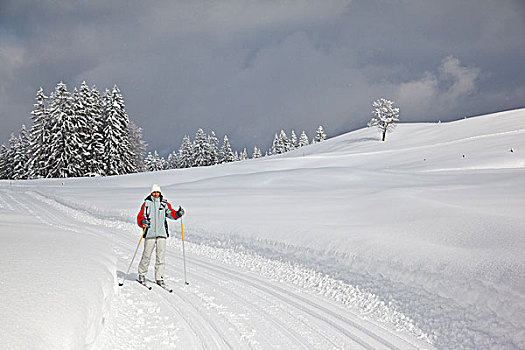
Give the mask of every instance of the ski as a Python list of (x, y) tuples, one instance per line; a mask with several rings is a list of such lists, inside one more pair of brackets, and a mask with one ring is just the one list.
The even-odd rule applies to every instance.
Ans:
[(139, 283), (140, 284), (149, 290), (153, 289), (152, 288), (152, 287), (147, 285), (146, 282), (142, 282), (138, 280), (136, 280), (138, 284)]
[(157, 284), (159, 287), (165, 290), (170, 293), (174, 292), (173, 291), (173, 289), (171, 289), (166, 286), (164, 286)]

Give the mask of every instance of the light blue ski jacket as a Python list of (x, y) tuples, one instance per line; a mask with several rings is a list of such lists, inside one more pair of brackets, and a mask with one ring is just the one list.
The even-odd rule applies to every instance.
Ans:
[(150, 227), (146, 229), (144, 238), (169, 237), (168, 228), (166, 219), (176, 220), (180, 217), (177, 211), (172, 209), (171, 205), (160, 194), (159, 198), (155, 198), (150, 194), (144, 201), (144, 202), (137, 217), (137, 223), (142, 229), (143, 222), (147, 219), (150, 223)]

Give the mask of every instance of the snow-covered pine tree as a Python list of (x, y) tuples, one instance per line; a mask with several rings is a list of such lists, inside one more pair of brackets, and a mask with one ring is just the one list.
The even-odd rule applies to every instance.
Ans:
[(322, 142), (322, 141), (326, 140), (326, 135), (324, 131), (324, 128), (320, 125), (316, 131), (316, 134), (314, 138), (314, 143)]
[(290, 144), (290, 150), (296, 149), (298, 146), (298, 139), (296, 134), (294, 130), (291, 131), (291, 136), (289, 146)]
[(239, 156), (239, 160), (244, 161), (242, 160), (247, 160), (248, 158), (247, 151), (245, 147)]
[(92, 161), (91, 142), (92, 144), (92, 127), (93, 121), (91, 118), (89, 109), (87, 105), (90, 92), (88, 86), (83, 82), (79, 93), (75, 87), (72, 97), (72, 116), (71, 121), (74, 125), (76, 136), (78, 143), (75, 147), (75, 149), (79, 156), (78, 160), (79, 162), (77, 166), (78, 172), (75, 176), (86, 176), (91, 175)]
[(284, 153), (289, 151), (291, 148), (290, 142), (284, 130), (281, 130), (279, 137), (279, 144), (281, 148), (281, 152), (279, 153)]
[(303, 130), (300, 136), (299, 143), (299, 147), (303, 147), (309, 145), (309, 141), (308, 136), (307, 136), (305, 131)]
[(239, 154), (238, 151), (235, 151), (234, 154), (234, 159), (233, 161), (235, 162), (240, 160)]
[(106, 121), (104, 131), (104, 140), (106, 175), (115, 175), (131, 173), (135, 171), (134, 164), (134, 158), (131, 149), (131, 145), (129, 137), (129, 119), (126, 113), (123, 98), (116, 84), (111, 93), (107, 88), (104, 97), (104, 112)]
[(141, 127), (137, 126), (134, 122), (130, 121), (128, 126), (129, 128), (129, 135), (132, 153), (133, 154), (134, 166), (136, 171), (140, 172), (145, 170), (144, 161), (145, 152), (147, 147), (147, 143), (142, 140), (142, 134), (143, 132)]
[(202, 128), (199, 128), (196, 134), (195, 139), (193, 143), (193, 157), (194, 161), (193, 166), (197, 167), (200, 166), (207, 166), (211, 164), (211, 156), (210, 147), (208, 143), (208, 139)]
[(117, 85), (115, 84), (112, 91), (112, 98), (114, 107), (116, 112), (118, 112), (119, 120), (120, 125), (123, 132), (121, 136), (121, 144), (120, 151), (121, 157), (121, 173), (132, 173), (136, 171), (134, 164), (134, 155), (132, 149), (130, 138), (129, 129), (129, 118), (125, 110), (125, 106), (123, 97)]
[(222, 146), (220, 151), (220, 155), (219, 159), (220, 163), (224, 163), (233, 162), (234, 160), (234, 154), (232, 151), (227, 135), (224, 136), (224, 137)]
[(261, 157), (261, 150), (256, 147), (258, 146), (254, 146), (254, 149), (252, 155), (252, 159), (256, 159)]
[(66, 86), (63, 82), (57, 84), (54, 92), (50, 95), (49, 109), (49, 116), (51, 124), (51, 136), (50, 141), (51, 147), (50, 166), (49, 177), (60, 178), (82, 176), (82, 158), (80, 142), (78, 130), (78, 121), (74, 114), (73, 107), (73, 99)]
[(78, 135), (82, 149), (83, 167), (82, 176), (103, 175), (103, 165), (99, 162), (100, 152), (103, 152), (102, 136), (100, 133), (101, 125), (100, 123), (101, 119), (95, 115), (100, 113), (100, 107), (92, 96), (92, 93), (85, 81), (83, 81), (78, 94), (73, 100), (73, 110), (79, 124)]
[(153, 154), (149, 152), (144, 162), (147, 170), (150, 171), (158, 171), (165, 170), (166, 166), (166, 162), (164, 158), (159, 156), (158, 152), (155, 150)]
[(382, 141), (385, 141), (386, 133), (392, 131), (399, 120), (399, 108), (393, 107), (394, 102), (383, 98), (381, 98), (373, 102), (373, 108), (372, 114), (374, 115), (368, 124), (369, 127), (373, 126), (377, 126), (382, 134)]
[(47, 177), (49, 168), (50, 150), (50, 123), (47, 111), (46, 104), (47, 97), (41, 87), (36, 94), (36, 101), (30, 118), (34, 121), (30, 131), (29, 142), (30, 142), (29, 149), (30, 157), (28, 163), (28, 178), (34, 178)]
[(275, 134), (274, 137), (272, 144), (272, 146), (269, 153), (271, 154), (269, 155), (278, 154), (278, 150), (280, 149), (280, 142), (279, 138), (277, 134)]
[(179, 168), (179, 156), (178, 152), (174, 150), (168, 156), (167, 163), (166, 165), (167, 169), (174, 169)]
[(8, 175), (10, 166), (8, 162), (9, 152), (8, 148), (3, 144), (2, 144), (0, 148), (0, 179), (9, 179)]
[(291, 149), (291, 145), (286, 134), (284, 130), (281, 130), (279, 134), (280, 135), (275, 134), (271, 150), (271, 154), (281, 154), (286, 152), (290, 150)]
[(153, 162), (154, 161), (152, 152), (147, 152), (147, 153), (144, 160), (144, 165), (145, 171), (153, 171), (151, 170), (153, 166), (152, 164)]
[(89, 103), (90, 90), (84, 80), (81, 84), (79, 92), (73, 95), (73, 110), (74, 116), (78, 119), (80, 123), (78, 131), (78, 136), (82, 150), (81, 154), (83, 163), (82, 166), (82, 174), (79, 176), (88, 176), (92, 174), (91, 169), (93, 164), (92, 143), (92, 137), (93, 121), (91, 117), (91, 113)]
[(144, 164), (146, 171), (154, 171), (155, 161), (153, 154), (150, 152), (149, 151), (146, 157), (145, 156)]
[(218, 144), (219, 146), (219, 141), (217, 137), (216, 136), (214, 131), (211, 131), (211, 133), (208, 137), (208, 142), (210, 149), (210, 155), (211, 165), (214, 165), (219, 163), (219, 149)]
[(15, 149), (13, 154), (14, 158), (13, 169), (13, 179), (28, 179), (28, 171), (29, 149), (29, 144), (30, 146), (29, 137), (25, 125), (23, 124), (19, 133), (19, 135), (16, 149)]
[(105, 175), (105, 167), (104, 130), (105, 125), (104, 104), (100, 93), (94, 84), (93, 85), (88, 96), (87, 106), (88, 110), (86, 113), (89, 117), (90, 121), (93, 122), (91, 144), (91, 152), (92, 156), (91, 169), (91, 173), (94, 174)]
[(6, 170), (6, 175), (8, 179), (15, 179), (17, 178), (14, 170), (15, 168), (15, 156), (18, 151), (19, 145), (19, 138), (14, 135), (14, 133), (11, 133), (9, 140), (9, 145), (7, 149), (6, 160), (7, 165)]
[(122, 130), (119, 130), (119, 124), (115, 116), (111, 111), (113, 102), (111, 92), (107, 88), (102, 98), (103, 103), (104, 125), (103, 133), (104, 147), (104, 169), (105, 175), (115, 175), (119, 174), (119, 167), (120, 158), (118, 148), (119, 141)]
[(167, 161), (164, 157), (160, 156), (159, 155), (158, 166), (159, 170), (164, 170), (168, 169), (167, 166)]
[(193, 147), (189, 136), (185, 135), (179, 150), (179, 167), (182, 168), (188, 168), (192, 167), (194, 163), (193, 158), (193, 151), (192, 149)]

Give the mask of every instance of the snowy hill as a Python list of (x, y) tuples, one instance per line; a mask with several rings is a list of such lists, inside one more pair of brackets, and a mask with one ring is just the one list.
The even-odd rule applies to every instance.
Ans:
[[(525, 349), (525, 214), (525, 110), (521, 109), (446, 123), (401, 124), (381, 143), (377, 129), (358, 130), (278, 156), (216, 166), (105, 178), (0, 182), (1, 249), (3, 275), (1, 297), (9, 303), (0, 313), (4, 326), (0, 334), (9, 348), (43, 347), (54, 348), (154, 348), (248, 348), (429, 348), (450, 349)], [(140, 234), (133, 219), (153, 182), (159, 183), (168, 199), (187, 210), (183, 221), (191, 286), (181, 285), (180, 224), (171, 222), (172, 237), (168, 246), (168, 280), (175, 288), (174, 296), (148, 291), (130, 281), (119, 290), (115, 282), (127, 268)]]

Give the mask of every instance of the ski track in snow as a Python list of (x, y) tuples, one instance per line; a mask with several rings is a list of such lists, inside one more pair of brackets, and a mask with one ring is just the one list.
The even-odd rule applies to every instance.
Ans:
[[(177, 303), (175, 307), (164, 302), (159, 305), (158, 297), (153, 297), (138, 284), (134, 290), (125, 292), (120, 295), (125, 298), (117, 298), (112, 306), (112, 310), (116, 315), (124, 313), (114, 325), (115, 329), (110, 330), (115, 334), (129, 333), (129, 329), (134, 330), (133, 334), (134, 338), (130, 339), (128, 344), (114, 344), (110, 347), (116, 346), (123, 349), (133, 348), (146, 342), (156, 345), (161, 345), (171, 349), (176, 343), (166, 343), (166, 335), (157, 331), (158, 324), (164, 326), (167, 316), (161, 317), (159, 314), (160, 306), (171, 306), (172, 311), (176, 312), (185, 325), (182, 332), (189, 332), (195, 336), (190, 339), (197, 339), (204, 342), (193, 344), (197, 347), (206, 348), (215, 348), (220, 342), (215, 339), (219, 337), (208, 329), (212, 328), (206, 325), (206, 321), (200, 320), (200, 314), (191, 308), (191, 303)], [(84, 221), (81, 227), (65, 220), (61, 213), (51, 209), (48, 204), (41, 201), (34, 196), (32, 198), (40, 201), (41, 205), (34, 201), (31, 207), (7, 193), (10, 201), (40, 220), (44, 224), (67, 231), (75, 232), (79, 234), (92, 234), (96, 240), (102, 233), (100, 229), (89, 225), (84, 225), (89, 221)], [(213, 340), (214, 344), (207, 344), (209, 339)], [(168, 339), (174, 338), (172, 334), (168, 334)], [(132, 257), (123, 255), (124, 259), (128, 259)], [(132, 247), (128, 246), (130, 252)], [(31, 196), (30, 192), (25, 193)], [(135, 294), (139, 290), (139, 295)], [(116, 234), (113, 230), (112, 235)], [(127, 282), (131, 284), (132, 280)]]
[(9, 201), (5, 200), (4, 196), (6, 195), (4, 191), (4, 195), (0, 195), (0, 208), (4, 208), (10, 211), (14, 211), (15, 210), (11, 204), (10, 205)]
[[(134, 281), (136, 274), (134, 270), (140, 258), (140, 248), (130, 274), (111, 302), (111, 315), (94, 348), (128, 349), (146, 345), (157, 348), (200, 348), (205, 349), (258, 348), (377, 349), (401, 349), (434, 348), (429, 344), (416, 338), (426, 338), (408, 321), (406, 330), (400, 332), (398, 324), (394, 327), (364, 319), (345, 307), (323, 297), (284, 282), (280, 283), (257, 274), (216, 260), (213, 248), (207, 247), (198, 254), (192, 254), (192, 249), (188, 249), (187, 260), (191, 285), (185, 287), (181, 278), (169, 277), (166, 282), (175, 292), (169, 293), (154, 285), (150, 292)], [(60, 203), (40, 192), (27, 191), (23, 194), (31, 198), (31, 206), (4, 192), (9, 200), (0, 199), (0, 205), (9, 207), (9, 202), (26, 211), (46, 224), (64, 230), (93, 235), (93, 240), (108, 235), (118, 257), (117, 278), (121, 279), (131, 259), (139, 237), (135, 224), (101, 218), (88, 212)], [(181, 276), (182, 258), (172, 237), (167, 254), (167, 276)], [(154, 269), (150, 265), (150, 276)]]

